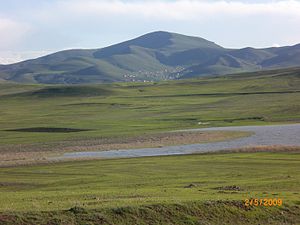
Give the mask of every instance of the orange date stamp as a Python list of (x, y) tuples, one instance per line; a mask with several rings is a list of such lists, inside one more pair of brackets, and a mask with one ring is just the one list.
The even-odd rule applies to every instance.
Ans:
[(275, 206), (281, 206), (283, 203), (282, 199), (278, 198), (260, 198), (262, 199), (256, 198), (252, 198), (250, 199), (245, 199), (244, 201), (244, 205), (247, 206), (264, 206), (268, 207)]

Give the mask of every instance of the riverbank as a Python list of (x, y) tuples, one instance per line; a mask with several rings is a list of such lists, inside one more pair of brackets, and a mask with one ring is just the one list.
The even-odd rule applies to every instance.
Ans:
[(228, 141), (234, 139), (248, 136), (252, 134), (251, 132), (229, 131), (203, 131), (181, 132), (170, 132), (154, 134), (147, 134), (140, 136), (129, 137), (109, 138), (88, 139), (83, 141), (81, 140), (68, 141), (55, 143), (37, 144), (25, 144), (0, 146), (0, 151), (1, 155), (0, 160), (0, 166), (10, 166), (35, 164), (54, 162), (52, 158), (58, 157), (66, 153), (75, 152), (108, 151), (118, 149), (129, 149), (152, 148), (161, 148), (167, 146), (183, 145), (197, 143), (205, 143), (223, 141)]
[(59, 157), (51, 158), (54, 160), (77, 159), (84, 158), (82, 159), (91, 158), (126, 158), (137, 157), (154, 156), (167, 155), (190, 154), (197, 153), (214, 152), (222, 150), (227, 150), (245, 148), (253, 146), (300, 146), (300, 124), (289, 124), (285, 125), (252, 126), (219, 127), (198, 129), (186, 130), (186, 132), (223, 132), (245, 132), (252, 133), (252, 135), (231, 140), (208, 143), (171, 146), (167, 146), (159, 148), (124, 149), (119, 150), (84, 152), (80, 152), (66, 153)]

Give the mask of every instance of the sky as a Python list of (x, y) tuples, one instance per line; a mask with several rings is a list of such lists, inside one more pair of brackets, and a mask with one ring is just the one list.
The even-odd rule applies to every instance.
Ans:
[(253, 47), (260, 48), (274, 46), (285, 46), (300, 43), (300, 0), (161, 0), (52, 0), (0, 0), (0, 64), (7, 64), (43, 55), (62, 50), (74, 48), (100, 48), (124, 41), (154, 31), (167, 31), (205, 38), (227, 48), (234, 48)]

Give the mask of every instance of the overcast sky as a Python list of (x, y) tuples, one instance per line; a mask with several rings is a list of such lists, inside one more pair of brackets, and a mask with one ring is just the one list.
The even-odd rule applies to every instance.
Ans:
[(113, 44), (154, 31), (161, 30), (202, 37), (225, 47), (238, 48), (250, 46), (255, 47), (262, 47), (292, 45), (300, 43), (300, 0), (226, 0), (156, 0), (152, 1), (122, 0), (0, 0), (0, 63), (9, 63), (38, 56), (65, 49), (74, 48), (98, 48)]

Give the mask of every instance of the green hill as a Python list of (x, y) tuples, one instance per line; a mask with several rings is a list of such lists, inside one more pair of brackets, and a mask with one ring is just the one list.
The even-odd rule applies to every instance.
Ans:
[(187, 36), (179, 34), (159, 31), (147, 34), (132, 40), (127, 41), (114, 45), (100, 49), (92, 49), (88, 50), (80, 49), (63, 51), (35, 59), (9, 65), (0, 65), (0, 80), (7, 80), (22, 83), (69, 84), (113, 82), (132, 81), (154, 81), (185, 78), (209, 75), (217, 75), (249, 71), (254, 71), (273, 68), (280, 68), (291, 67), (300, 65), (300, 44), (292, 46), (277, 48), (256, 49), (252, 48), (234, 49), (226, 49), (212, 42), (202, 38)]

